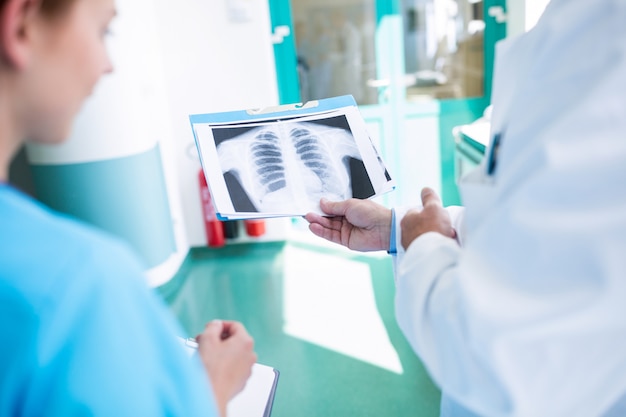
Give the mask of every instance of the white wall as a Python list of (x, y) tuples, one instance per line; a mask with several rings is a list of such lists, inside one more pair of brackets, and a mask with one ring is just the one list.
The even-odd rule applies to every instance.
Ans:
[[(171, 150), (173, 140), (168, 93), (168, 81), (163, 67), (164, 55), (159, 41), (160, 31), (154, 0), (117, 0), (118, 15), (111, 28), (113, 34), (108, 41), (108, 49), (114, 69), (113, 73), (103, 77), (77, 116), (72, 133), (66, 142), (60, 145), (43, 145), (29, 144), (27, 148), (28, 160), (31, 165), (62, 166), (110, 161), (144, 154), (158, 145), (162, 153), (163, 171), (165, 176), (167, 196), (172, 224), (160, 225), (164, 228), (172, 227), (175, 240), (176, 251), (162, 263), (146, 271), (149, 284), (160, 285), (172, 277), (186, 256), (189, 247), (185, 229), (176, 179), (176, 170)], [(86, 206), (95, 205), (99, 198), (98, 184), (94, 184), (93, 195), (82, 195), (79, 200)], [(149, 210), (151, 201), (138, 201)], [(160, 176), (155, 181), (162, 181)]]
[(188, 118), (188, 114), (255, 108), (278, 104), (278, 97), (269, 12), (268, 0), (156, 0), (156, 5), (169, 99), (169, 104), (174, 137), (169, 151), (174, 155), (178, 188), (181, 197), (183, 216), (190, 246), (204, 245), (205, 241), (197, 179), (197, 174), (200, 167)]
[(527, 31), (531, 29), (538, 21), (550, 0), (526, 0), (526, 8), (525, 13), (526, 17), (525, 22), (525, 30)]
[(507, 12), (508, 16), (507, 23), (507, 36), (512, 36), (520, 34), (531, 29), (536, 23), (550, 0), (507, 0)]

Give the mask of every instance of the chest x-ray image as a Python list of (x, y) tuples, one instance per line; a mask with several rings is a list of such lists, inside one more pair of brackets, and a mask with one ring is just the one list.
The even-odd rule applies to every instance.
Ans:
[(321, 197), (333, 200), (343, 200), (351, 197), (366, 198), (374, 195), (374, 188), (345, 116), (336, 116), (322, 120), (306, 121), (284, 121), (262, 125), (214, 128), (213, 133), (217, 154), (228, 192), (236, 212), (304, 213), (317, 206)]

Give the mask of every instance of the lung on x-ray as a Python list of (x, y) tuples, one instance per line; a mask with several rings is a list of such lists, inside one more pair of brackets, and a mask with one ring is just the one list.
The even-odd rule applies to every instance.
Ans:
[[(358, 135), (363, 136), (365, 130), (356, 129), (348, 114), (341, 112), (332, 112), (320, 115), (259, 121), (217, 124), (205, 127), (195, 126), (197, 141), (212, 141), (211, 146), (199, 146), (205, 171), (218, 211), (225, 206), (220, 203), (225, 197), (229, 200), (224, 212), (247, 214), (259, 213), (254, 217), (288, 215), (302, 215), (311, 211), (318, 211), (321, 197), (336, 201), (351, 198), (368, 198), (390, 189), (387, 185), (391, 179), (369, 137), (358, 140)], [(203, 147), (210, 150), (203, 153)]]

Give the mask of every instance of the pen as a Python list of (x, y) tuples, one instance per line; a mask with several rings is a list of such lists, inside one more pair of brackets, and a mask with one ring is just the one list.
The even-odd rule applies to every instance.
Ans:
[[(195, 337), (189, 337), (185, 339), (184, 340), (184, 344), (189, 347), (194, 349), (198, 349), (198, 343)], [(225, 340), (226, 339), (230, 336), (229, 332), (225, 330), (225, 331), (222, 332), (220, 336), (221, 340)]]
[(198, 344), (195, 338), (193, 337), (189, 337), (184, 340), (184, 342), (186, 346), (194, 349), (198, 349)]

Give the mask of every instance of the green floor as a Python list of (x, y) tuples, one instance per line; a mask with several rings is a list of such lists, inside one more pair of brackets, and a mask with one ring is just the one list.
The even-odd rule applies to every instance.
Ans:
[[(197, 334), (207, 321), (216, 318), (237, 320), (244, 323), (254, 338), (259, 362), (279, 369), (280, 375), (272, 416), (277, 417), (421, 416), (426, 417), (438, 416), (440, 394), (429, 378), (395, 323), (393, 307), (394, 288), (391, 261), (387, 256), (360, 254), (297, 241), (239, 244), (217, 249), (193, 248), (179, 274), (159, 290), (190, 336)], [(380, 349), (380, 365), (377, 357), (360, 357), (359, 346), (366, 350), (377, 349), (377, 339), (386, 340)], [(368, 304), (367, 293), (369, 287), (373, 315), (361, 314)], [(393, 364), (393, 360), (382, 360), (383, 356), (396, 358), (396, 368), (384, 364)], [(347, 265), (348, 269), (332, 272), (335, 265)], [(329, 332), (329, 340), (323, 338), (326, 327)], [(327, 340), (326, 347), (315, 340)], [(362, 290), (356, 291), (355, 282)], [(352, 276), (356, 270), (361, 276)]]

